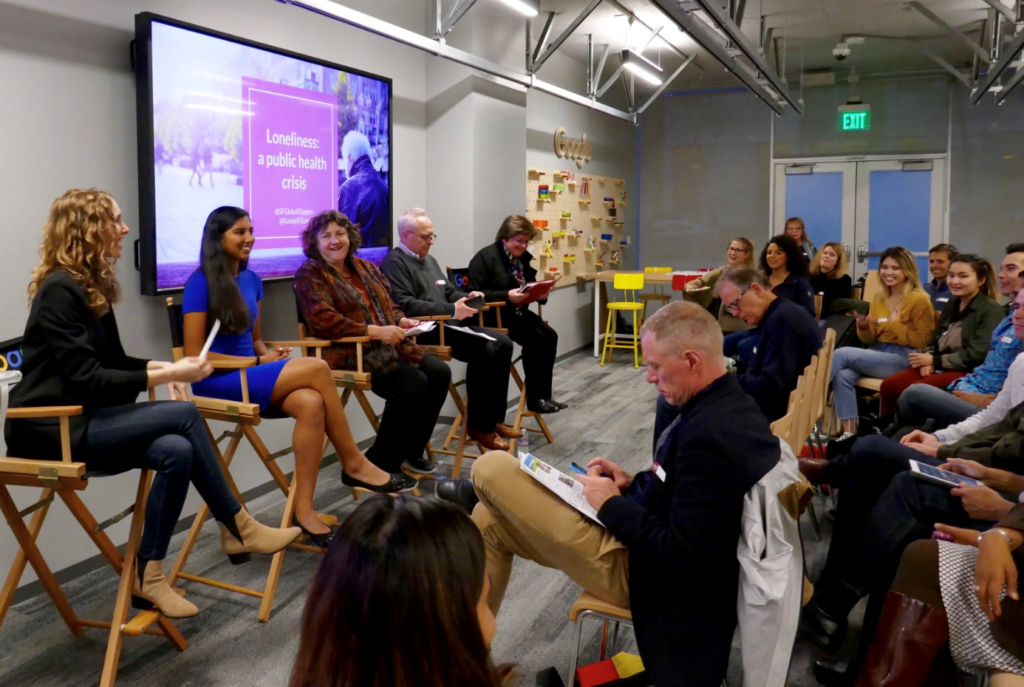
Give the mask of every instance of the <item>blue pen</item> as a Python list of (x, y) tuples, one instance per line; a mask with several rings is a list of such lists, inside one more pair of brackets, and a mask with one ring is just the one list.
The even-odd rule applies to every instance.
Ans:
[[(574, 462), (571, 462), (570, 465), (573, 470), (578, 473), (582, 475), (587, 475), (587, 470), (581, 466)], [(611, 479), (611, 476), (607, 474), (603, 474), (599, 476)]]

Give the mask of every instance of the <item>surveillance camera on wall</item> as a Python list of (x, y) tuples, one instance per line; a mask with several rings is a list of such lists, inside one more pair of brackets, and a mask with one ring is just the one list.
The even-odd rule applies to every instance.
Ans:
[(833, 50), (832, 53), (837, 61), (844, 61), (850, 54), (850, 49), (846, 42), (839, 42)]

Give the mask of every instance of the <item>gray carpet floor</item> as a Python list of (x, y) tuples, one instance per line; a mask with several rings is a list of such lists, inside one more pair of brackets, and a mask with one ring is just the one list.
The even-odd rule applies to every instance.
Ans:
[[(189, 597), (202, 611), (197, 617), (177, 622), (191, 646), (181, 654), (159, 637), (125, 638), (117, 684), (153, 687), (254, 685), (280, 687), (286, 685), (296, 648), (307, 587), (316, 572), (320, 557), (299, 551), (287, 554), (271, 622), (258, 623), (259, 600), (185, 582)], [(586, 351), (560, 361), (555, 368), (555, 397), (570, 404), (569, 409), (547, 417), (556, 441), (550, 445), (539, 435), (531, 434), (531, 452), (568, 473), (568, 461), (606, 455), (633, 472), (650, 465), (656, 391), (644, 381), (644, 369), (637, 370), (625, 362), (625, 355), (603, 367)], [(568, 675), (573, 627), (567, 615), (581, 589), (559, 572), (517, 560), (503, 609), (497, 620), (498, 632), (491, 651), (496, 662), (517, 664), (522, 686), (533, 685), (536, 672), (553, 665), (565, 679)], [(96, 685), (102, 670), (107, 632), (93, 629), (73, 639), (44, 594), (12, 607), (0, 632), (0, 685), (34, 687)], [(215, 523), (207, 522), (187, 570), (261, 589), (270, 559), (232, 567), (221, 552)], [(64, 590), (80, 617), (109, 619), (118, 583), (109, 568), (90, 573), (64, 585)], [(316, 509), (343, 518), (356, 507), (348, 489), (342, 486), (336, 462), (323, 469), (316, 497)], [(826, 554), (831, 521), (825, 515), (821, 522), (823, 541), (817, 541), (806, 519), (802, 522), (809, 575), (815, 579)], [(818, 653), (799, 642), (792, 659), (789, 686), (810, 687), (817, 684), (809, 670)], [(284, 499), (277, 491), (249, 502), (254, 516), (269, 524), (279, 518)], [(598, 659), (602, 624), (592, 620), (585, 624), (580, 661), (582, 665)], [(742, 683), (738, 649), (733, 650), (727, 684), (737, 687)], [(631, 630), (620, 632), (619, 649), (637, 652)], [(169, 559), (173, 558), (185, 537), (181, 533), (173, 540)], [(851, 619), (852, 630), (859, 626), (860, 608)], [(849, 638), (840, 654), (852, 654)], [(824, 515), (824, 504), (817, 500), (819, 514)]]

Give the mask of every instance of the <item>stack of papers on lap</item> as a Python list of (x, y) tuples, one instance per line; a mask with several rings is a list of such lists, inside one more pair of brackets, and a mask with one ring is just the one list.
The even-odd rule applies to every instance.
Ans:
[(484, 333), (473, 330), (459, 325), (451, 324), (446, 321), (445, 326), (451, 329), (467, 335), (474, 336), (490, 341), (496, 341), (495, 338)]
[(597, 510), (585, 499), (583, 484), (532, 455), (519, 452), (520, 467), (560, 498), (592, 521), (603, 526), (598, 517)]
[(409, 329), (405, 330), (406, 337), (411, 337), (427, 333), (433, 330), (436, 326), (436, 321), (425, 321), (416, 326)]

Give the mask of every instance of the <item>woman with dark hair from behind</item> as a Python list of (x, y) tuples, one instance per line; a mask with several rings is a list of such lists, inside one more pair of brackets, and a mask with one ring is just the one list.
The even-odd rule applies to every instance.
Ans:
[(375, 496), (362, 504), (341, 524), (307, 596), (298, 654), (288, 687), (502, 687), (503, 677), (489, 660), (489, 645), (495, 634), (495, 619), (487, 603), (491, 583), (485, 573), (485, 550), (481, 533), (458, 507), (433, 498)]
[[(290, 358), (290, 349), (269, 350), (262, 340), (260, 312), (263, 295), (262, 279), (246, 266), (255, 240), (250, 215), (240, 208), (226, 206), (215, 209), (207, 218), (202, 243), (201, 265), (186, 284), (183, 300), (184, 347), (186, 355), (199, 355), (213, 322), (219, 318), (222, 326), (209, 351), (211, 361), (254, 357), (257, 364), (246, 371), (250, 400), (264, 412), (271, 408), (296, 419), (292, 442), (295, 456), (295, 521), (317, 546), (325, 547), (331, 537), (331, 529), (320, 520), (313, 508), (313, 496), (323, 451), (323, 437), (326, 432), (343, 466), (342, 483), (384, 493), (411, 490), (416, 482), (399, 472), (390, 474), (370, 463), (355, 444), (328, 363), (315, 357)], [(192, 387), (198, 395), (242, 402), (241, 375), (237, 369), (214, 374)]]

